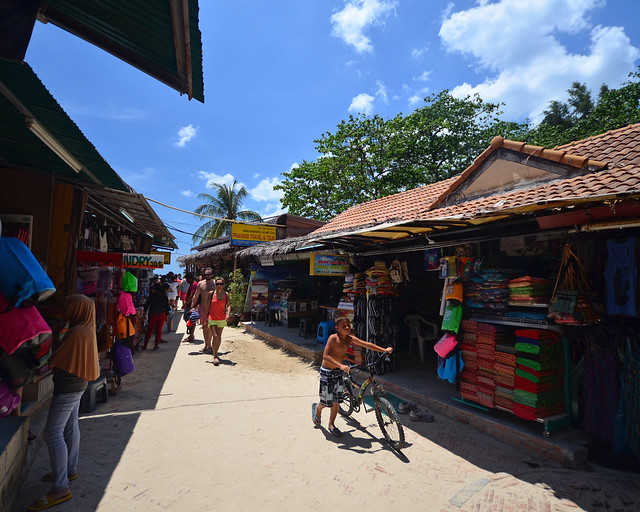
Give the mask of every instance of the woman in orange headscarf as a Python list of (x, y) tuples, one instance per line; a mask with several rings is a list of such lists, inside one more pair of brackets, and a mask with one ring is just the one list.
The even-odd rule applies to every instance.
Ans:
[(96, 380), (100, 374), (97, 348), (95, 318), (95, 304), (91, 299), (83, 295), (69, 295), (64, 300), (64, 320), (69, 322), (69, 330), (49, 360), (49, 366), (53, 368), (54, 391), (43, 436), (47, 442), (52, 468), (52, 472), (44, 476), (43, 480), (53, 482), (52, 489), (29, 506), (29, 510), (43, 510), (68, 500), (72, 496), (68, 481), (76, 479), (80, 439), (78, 419), (80, 401), (89, 381)]

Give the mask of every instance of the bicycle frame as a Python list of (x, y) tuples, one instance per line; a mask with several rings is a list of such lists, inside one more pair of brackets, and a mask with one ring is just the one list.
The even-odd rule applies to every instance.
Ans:
[[(371, 385), (371, 396), (386, 396), (383, 389), (376, 383), (373, 374), (369, 373), (369, 375), (359, 388), (358, 394), (354, 394), (354, 388), (358, 388), (358, 386), (354, 381), (351, 375), (345, 376), (345, 380), (349, 381), (349, 391), (356, 401), (357, 406), (363, 405), (365, 412), (369, 412), (375, 409), (375, 406), (367, 409), (367, 405), (364, 401), (365, 394)], [(355, 367), (354, 372), (360, 371)]]

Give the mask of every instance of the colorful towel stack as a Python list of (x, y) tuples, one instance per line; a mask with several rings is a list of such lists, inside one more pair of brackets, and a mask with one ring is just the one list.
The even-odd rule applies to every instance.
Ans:
[(515, 415), (529, 420), (548, 416), (562, 412), (565, 406), (564, 401), (564, 357), (560, 334), (552, 331), (533, 329), (520, 329), (515, 331), (516, 337), (516, 358), (517, 364), (515, 372), (514, 404), (513, 411)]
[(459, 346), (461, 356), (464, 363), (464, 367), (460, 375), (460, 390), (462, 398), (468, 399), (476, 402), (478, 401), (477, 392), (477, 380), (478, 358), (477, 349), (478, 323), (470, 320), (462, 320), (460, 324), (462, 331), (462, 339)]
[(526, 305), (541, 303), (549, 303), (553, 289), (553, 282), (546, 279), (529, 276), (526, 276), (510, 280), (508, 286), (510, 293), (509, 301), (516, 304), (525, 306)]
[(359, 272), (354, 274), (354, 277), (352, 286), (352, 290), (355, 292), (366, 292), (366, 283), (362, 273)]
[(515, 341), (511, 340), (506, 340), (496, 344), (495, 355), (495, 362), (494, 366), (495, 372), (496, 391), (495, 400), (495, 407), (513, 413), (514, 391), (516, 363)]

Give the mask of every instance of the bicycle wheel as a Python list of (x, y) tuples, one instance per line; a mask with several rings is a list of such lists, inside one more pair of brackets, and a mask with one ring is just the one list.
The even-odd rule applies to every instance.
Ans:
[(353, 396), (350, 392), (345, 390), (343, 393), (343, 401), (339, 405), (339, 413), (343, 416), (347, 417), (351, 415), (354, 410), (354, 402), (355, 398)]
[(374, 399), (376, 418), (386, 440), (394, 449), (399, 450), (403, 448), (405, 439), (403, 427), (395, 410), (387, 399), (377, 395)]

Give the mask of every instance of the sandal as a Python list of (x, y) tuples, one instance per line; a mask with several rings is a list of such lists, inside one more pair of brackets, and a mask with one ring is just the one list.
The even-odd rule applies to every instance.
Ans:
[(43, 495), (34, 502), (28, 506), (28, 510), (33, 511), (38, 511), (46, 509), (62, 503), (68, 500), (72, 497), (72, 493), (69, 491), (68, 493), (58, 498), (52, 498), (47, 494)]
[(215, 366), (219, 366), (220, 362), (218, 358), (219, 357), (214, 357), (213, 361), (213, 365)]
[[(45, 482), (49, 482), (53, 481), (53, 473), (51, 472), (42, 476), (41, 481)], [(68, 475), (68, 481), (72, 481), (78, 478), (78, 473), (76, 473), (72, 475)]]
[(342, 432), (336, 427), (334, 426), (329, 428), (329, 432), (335, 436), (336, 437), (340, 437), (342, 436)]
[(319, 426), (321, 425), (321, 421), (316, 415), (316, 411), (317, 403), (313, 403), (312, 406), (312, 420), (315, 426)]

